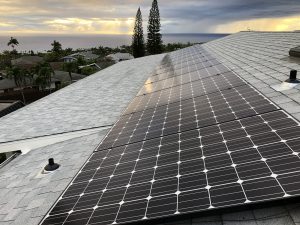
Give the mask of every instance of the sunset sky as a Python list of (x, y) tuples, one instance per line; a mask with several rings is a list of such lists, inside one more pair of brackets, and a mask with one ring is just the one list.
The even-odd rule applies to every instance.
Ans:
[[(147, 19), (152, 0), (25, 0), (0, 0), (0, 35), (7, 35), (54, 34), (131, 34), (136, 10), (140, 5), (146, 29)], [(248, 29), (262, 31), (287, 31), (300, 30), (300, 0), (192, 0), (158, 0), (161, 13), (162, 27), (162, 33), (230, 33)]]

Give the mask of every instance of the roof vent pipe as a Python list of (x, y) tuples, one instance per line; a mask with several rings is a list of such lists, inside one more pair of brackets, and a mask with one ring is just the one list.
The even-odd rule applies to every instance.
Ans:
[(288, 80), (286, 80), (286, 82), (293, 83), (299, 83), (299, 80), (297, 80), (297, 70), (291, 70), (290, 72), (290, 76)]
[(53, 171), (59, 168), (60, 165), (56, 163), (55, 163), (53, 158), (49, 158), (48, 163), (49, 164), (44, 167), (45, 172), (46, 171)]

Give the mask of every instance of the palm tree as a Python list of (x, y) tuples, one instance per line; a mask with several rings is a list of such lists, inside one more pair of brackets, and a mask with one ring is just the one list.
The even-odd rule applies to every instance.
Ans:
[(43, 63), (36, 66), (35, 71), (36, 76), (34, 80), (34, 83), (38, 85), (43, 90), (45, 90), (46, 87), (50, 87), (51, 85), (52, 76), (54, 73), (54, 72), (50, 65), (46, 63)]
[(13, 67), (11, 68), (7, 68), (7, 74), (8, 78), (13, 79), (16, 85), (21, 91), (22, 96), (23, 100), (23, 103), (26, 104), (26, 102), (24, 94), (23, 89), (26, 84), (26, 77), (27, 71), (23, 69), (17, 67)]
[(64, 63), (63, 66), (64, 70), (68, 72), (69, 74), (70, 79), (72, 82), (72, 73), (77, 67), (77, 63), (75, 62), (67, 62), (69, 63)]
[(54, 39), (53, 43), (51, 43), (52, 48), (52, 52), (59, 53), (62, 51), (62, 46), (60, 42), (55, 40)]
[(7, 44), (7, 45), (12, 47), (13, 51), (15, 50), (15, 45), (16, 47), (19, 43), (17, 39), (13, 37), (11, 37), (8, 43)]

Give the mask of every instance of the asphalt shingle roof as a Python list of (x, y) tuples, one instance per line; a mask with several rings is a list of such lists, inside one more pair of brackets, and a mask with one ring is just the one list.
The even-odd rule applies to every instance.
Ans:
[(141, 59), (136, 59), (123, 62), (96, 73), (33, 103), (23, 108), (0, 119), (1, 128), (0, 131), (0, 143), (5, 142), (29, 138), (85, 129), (113, 124), (132, 98), (134, 97), (144, 82), (149, 76), (149, 74), (161, 60), (163, 55), (152, 56)]
[[(0, 224), (10, 225), (25, 224), (31, 225), (38, 224), (61, 194), (99, 143), (108, 130), (105, 129), (98, 133), (58, 143), (41, 148), (33, 150), (25, 155), (21, 155), (0, 170)], [(45, 175), (41, 174), (42, 170), (47, 163), (48, 158), (54, 157), (55, 161), (61, 165), (60, 168), (53, 173)]]
[(296, 63), (287, 62), (286, 58), (289, 57), (289, 50), (292, 48), (300, 45), (300, 33), (296, 32), (241, 32), (236, 34), (204, 44), (204, 48), (220, 61), (239, 75), (271, 100), (291, 114), (297, 119), (300, 120), (300, 85), (299, 85), (292, 89), (279, 92), (274, 90), (271, 86), (280, 84), (289, 78), (290, 69), (297, 69), (300, 73), (300, 65)]
[[(34, 225), (38, 224), (65, 189), (72, 179), (106, 134), (111, 126), (118, 118), (129, 102), (136, 94), (141, 86), (148, 77), (150, 73), (162, 59), (164, 55), (157, 55), (120, 63), (97, 73), (75, 83), (6, 116), (0, 118), (0, 142), (16, 141), (21, 139), (32, 138), (66, 132), (71, 132), (79, 130), (109, 125), (108, 127), (89, 135), (61, 142), (32, 150), (27, 154), (19, 156), (0, 170), (0, 224), (10, 225), (27, 224)], [(40, 174), (47, 161), (51, 156), (61, 165), (60, 169), (51, 174), (44, 176)]]

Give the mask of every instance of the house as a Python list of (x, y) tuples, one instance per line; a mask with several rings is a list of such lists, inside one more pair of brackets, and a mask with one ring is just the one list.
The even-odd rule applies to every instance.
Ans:
[(28, 69), (29, 68), (31, 68), (42, 62), (43, 62), (43, 58), (38, 56), (22, 56), (22, 57), (12, 60), (11, 59), (11, 64), (14, 66), (16, 66)]
[(78, 67), (78, 71), (82, 74), (86, 75), (90, 75), (95, 73), (100, 70), (101, 70), (101, 68), (97, 63), (93, 63), (91, 64), (80, 66)]
[(116, 63), (119, 62), (127, 60), (130, 60), (134, 58), (130, 53), (114, 53), (116, 54), (111, 54), (106, 56), (106, 58), (110, 59)]
[(79, 57), (81, 57), (85, 60), (87, 61), (96, 60), (99, 56), (95, 54), (92, 53), (92, 51), (82, 51), (84, 52), (80, 52), (74, 53), (70, 55), (64, 57), (61, 59), (65, 62), (72, 62), (77, 61)]
[(73, 56), (69, 55), (70, 56), (66, 56), (62, 58), (63, 62), (67, 63), (72, 62), (78, 61), (77, 60), (77, 58)]
[(97, 63), (94, 63), (90, 64), (77, 67), (80, 69), (87, 67), (92, 67), (100, 70), (101, 68)]
[[(300, 87), (295, 76), (295, 70), (300, 70), (300, 63), (288, 61), (290, 49), (300, 45), (300, 32), (241, 32), (201, 45), (197, 45), (170, 53), (140, 58), (113, 65), (54, 93), (32, 104), (0, 118), (0, 152), (11, 152), (22, 150), (21, 154), (0, 169), (0, 223), (5, 224), (55, 225), (64, 224), (134, 224), (229, 225), (276, 224), (299, 225), (300, 161), (299, 156)], [(57, 169), (49, 172), (49, 168)]]
[(2, 77), (2, 79), (0, 79), (0, 93), (6, 92), (12, 90), (17, 89), (17, 87), (14, 80), (13, 79), (9, 79), (9, 78)]
[[(53, 79), (57, 80), (55, 81), (60, 81), (62, 83), (66, 82), (70, 82), (70, 77), (68, 72), (64, 71), (55, 70), (54, 72)], [(75, 73), (71, 73), (73, 81), (75, 80), (79, 80), (85, 78), (86, 76), (81, 74)]]

